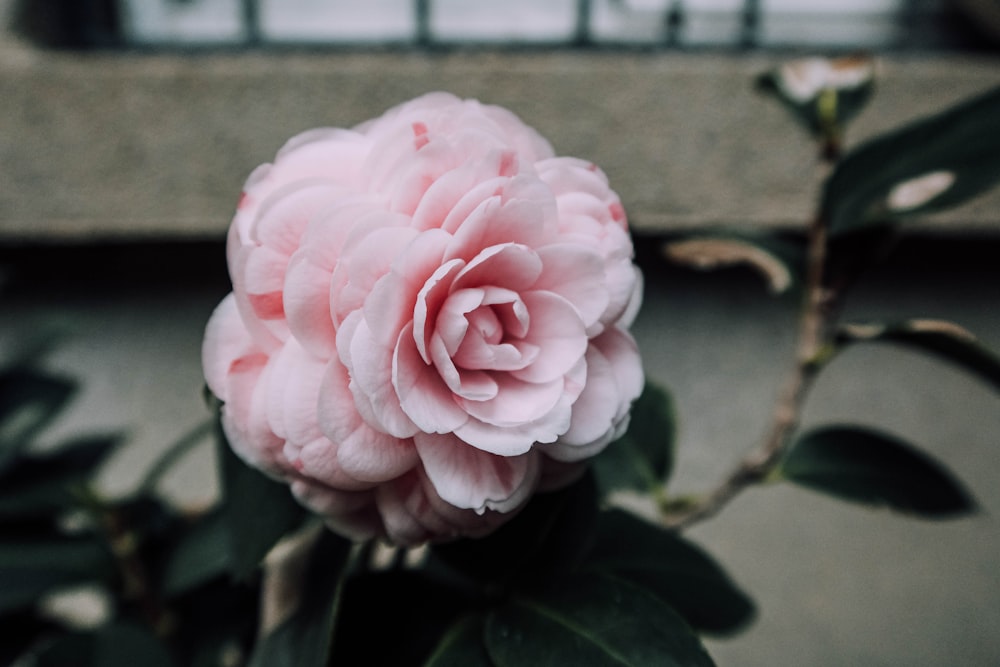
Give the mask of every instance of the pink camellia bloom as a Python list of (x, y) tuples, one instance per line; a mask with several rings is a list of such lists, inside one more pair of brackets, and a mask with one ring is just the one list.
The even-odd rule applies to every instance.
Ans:
[(554, 156), (551, 145), (509, 111), (436, 92), (411, 101), (353, 129), (316, 129), (295, 137), (249, 177), (230, 228), (227, 252), (233, 291), (214, 312), (204, 337), (203, 362), (208, 386), (223, 402), (223, 426), (234, 450), (251, 465), (287, 482), (300, 502), (325, 516), (333, 529), (357, 539), (380, 536), (401, 545), (487, 534), (516, 513), (536, 491), (557, 488), (577, 478), (590, 458), (625, 430), (631, 405), (644, 384), (639, 354), (627, 329), (640, 301), (641, 284), (621, 202), (598, 167), (583, 160)]

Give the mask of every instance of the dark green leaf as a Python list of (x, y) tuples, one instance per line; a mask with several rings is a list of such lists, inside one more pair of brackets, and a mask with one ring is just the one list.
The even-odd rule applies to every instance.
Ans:
[(105, 580), (111, 577), (113, 569), (110, 555), (94, 538), (68, 538), (25, 541), (0, 541), (0, 612), (33, 606), (41, 596), (67, 586), (88, 582)]
[(50, 453), (19, 457), (12, 461), (0, 475), (0, 518), (33, 516), (55, 513), (80, 504), (77, 493), (81, 487), (85, 486), (110, 453), (119, 445), (121, 438), (117, 435), (99, 435), (82, 438), (67, 444)]
[(349, 542), (324, 529), (310, 550), (302, 581), (307, 583), (299, 607), (291, 616), (258, 642), (249, 663), (249, 667), (323, 667), (327, 662), (334, 621), (335, 597), (350, 547)]
[(170, 635), (171, 646), (175, 649), (175, 660), (186, 667), (216, 667), (229, 664), (244, 665), (257, 631), (259, 620), (260, 591), (258, 586), (234, 582), (227, 576), (221, 576), (169, 600), (168, 606), (177, 624)]
[(36, 434), (49, 423), (63, 408), (76, 390), (76, 384), (69, 380), (23, 369), (11, 369), (0, 372), (0, 472), (4, 469), (16, 455), (29, 445)]
[(595, 544), (587, 562), (587, 569), (611, 574), (629, 580), (655, 595), (671, 606), (696, 630), (714, 633), (731, 633), (745, 626), (754, 615), (754, 604), (731, 580), (718, 564), (701, 549), (673, 531), (660, 528), (621, 510), (612, 510), (601, 514)]
[(308, 514), (293, 498), (287, 484), (274, 481), (246, 464), (235, 455), (226, 442), (220, 427), (218, 435), (218, 448), (222, 480), (223, 510), (230, 538), (232, 573), (239, 578), (246, 578), (255, 571), (263, 558), (282, 537), (302, 525)]
[(120, 622), (102, 627), (96, 634), (95, 658), (92, 664), (96, 667), (134, 667), (138, 665), (145, 667), (170, 667), (174, 664), (165, 646), (147, 628), (131, 623)]
[(841, 344), (849, 344), (857, 342), (884, 342), (898, 344), (937, 356), (956, 365), (990, 383), (995, 390), (1000, 390), (1000, 357), (982, 345), (970, 332), (953, 323), (933, 320), (912, 320), (891, 324), (846, 324), (838, 331), (837, 342)]
[(511, 585), (531, 585), (546, 581), (555, 573), (563, 572), (577, 562), (589, 547), (597, 514), (597, 494), (593, 477), (589, 472), (581, 480), (560, 491), (537, 494), (519, 514), (490, 535), (477, 539), (468, 539), (437, 545), (433, 549), (432, 554), (453, 568), (480, 582), (505, 587)]
[(665, 390), (648, 381), (643, 392), (633, 406), (628, 430), (623, 437), (609, 445), (594, 461), (594, 468), (600, 488), (605, 494), (614, 490), (629, 489), (647, 493), (657, 493), (661, 491), (670, 475), (673, 467), (675, 425), (672, 399)]
[(800, 247), (776, 237), (733, 233), (725, 235), (710, 235), (684, 238), (667, 243), (664, 247), (664, 254), (673, 262), (701, 270), (711, 270), (733, 266), (747, 266), (763, 277), (772, 293), (781, 294), (802, 283), (803, 252)]
[(457, 620), (473, 611), (482, 603), (478, 596), (428, 572), (412, 570), (394, 570), (357, 575), (347, 583), (341, 605), (330, 665), (419, 665), (444, 642), (450, 642), (437, 663), (460, 654), (475, 655), (474, 646), (468, 643), (470, 637), (463, 635), (454, 638), (448, 634)]
[(484, 618), (480, 615), (475, 615), (462, 618), (448, 630), (432, 654), (424, 664), (424, 667), (493, 667), (494, 664), (487, 653), (484, 642)]
[(677, 613), (655, 596), (625, 581), (601, 575), (580, 575), (572, 578), (541, 596), (514, 599), (507, 605), (489, 615), (486, 627), (486, 645), (490, 656), (499, 667), (510, 667), (558, 665), (591, 666), (605, 665), (646, 667), (701, 666), (713, 664), (696, 636)]
[(904, 215), (957, 205), (986, 190), (1000, 180), (1000, 87), (943, 112), (867, 142), (851, 152), (838, 166), (825, 185), (821, 207), (822, 215), (833, 234), (852, 231)]
[(198, 521), (188, 528), (170, 545), (171, 551), (167, 557), (163, 574), (162, 588), (165, 595), (169, 597), (183, 593), (210, 580), (231, 569), (231, 555), (228, 528), (225, 517), (221, 511), (216, 510), (202, 517)]
[(39, 650), (35, 659), (34, 667), (96, 667), (96, 640), (92, 633), (73, 632), (64, 634), (54, 638)]
[(0, 628), (4, 628), (0, 635), (0, 665), (23, 665), (24, 661), (18, 664), (17, 659), (38, 641), (43, 636), (49, 636), (59, 631), (59, 626), (48, 620), (29, 613), (19, 612), (0, 614)]
[(779, 467), (780, 475), (797, 484), (842, 498), (871, 505), (885, 505), (894, 510), (927, 518), (944, 518), (968, 514), (974, 510), (974, 502), (959, 482), (937, 461), (898, 439), (875, 431), (849, 426), (832, 426), (809, 432), (794, 443)]

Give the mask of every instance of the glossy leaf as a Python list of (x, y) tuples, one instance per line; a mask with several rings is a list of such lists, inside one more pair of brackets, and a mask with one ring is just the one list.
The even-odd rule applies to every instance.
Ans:
[(350, 546), (349, 542), (327, 530), (322, 530), (311, 550), (302, 580), (308, 582), (298, 608), (292, 615), (259, 641), (249, 662), (249, 667), (323, 667), (327, 662), (334, 620), (334, 601), (343, 568), (346, 562)]
[(944, 466), (926, 454), (894, 437), (871, 430), (847, 426), (832, 426), (809, 432), (794, 443), (780, 465), (778, 472), (785, 478), (797, 484), (844, 499), (876, 506), (886, 506), (893, 510), (926, 518), (946, 518), (970, 514), (975, 508), (974, 502), (960, 483)]
[(0, 614), (0, 628), (4, 628), (0, 635), (0, 665), (23, 665), (25, 661), (17, 662), (19, 658), (42, 637), (50, 637), (58, 632), (60, 628), (56, 623), (29, 613), (19, 612), (12, 612), (5, 614)]
[(739, 630), (751, 620), (755, 611), (753, 603), (732, 581), (719, 565), (699, 547), (683, 538), (674, 531), (663, 529), (621, 510), (612, 510), (601, 514), (594, 546), (585, 566), (589, 570), (611, 574), (629, 580), (655, 595), (675, 609), (691, 626), (700, 631), (722, 634)]
[(597, 490), (592, 475), (588, 473), (581, 480), (566, 488), (555, 492), (537, 494), (519, 514), (490, 535), (477, 539), (465, 539), (433, 546), (432, 554), (435, 558), (481, 583), (497, 586), (530, 586), (546, 582), (555, 573), (563, 572), (580, 560), (590, 544), (597, 515)]
[(111, 557), (95, 539), (67, 537), (25, 541), (0, 540), (0, 612), (33, 606), (42, 595), (71, 585), (108, 579), (113, 571)]
[(293, 498), (287, 484), (274, 481), (244, 463), (231, 451), (219, 427), (218, 432), (218, 446), (224, 503), (222, 512), (229, 532), (232, 573), (238, 578), (246, 578), (255, 571), (264, 557), (282, 537), (302, 525), (308, 514)]
[(484, 641), (485, 621), (483, 616), (479, 614), (462, 618), (446, 631), (443, 637), (431, 655), (424, 663), (423, 667), (493, 667), (494, 664), (487, 653)]
[(94, 667), (134, 667), (138, 665), (145, 667), (171, 667), (174, 663), (165, 647), (148, 628), (132, 623), (119, 622), (101, 628), (96, 635), (95, 655), (93, 663)]
[(825, 184), (821, 207), (822, 216), (833, 234), (856, 230), (913, 213), (937, 210), (962, 203), (994, 185), (1000, 178), (1000, 87), (943, 112), (872, 140), (852, 151), (838, 166)]
[(848, 324), (841, 327), (837, 336), (837, 342), (842, 345), (860, 342), (883, 342), (901, 345), (934, 355), (958, 366), (987, 382), (996, 390), (1000, 391), (1000, 357), (981, 344), (972, 333), (953, 323), (935, 320), (911, 320), (892, 324)]
[(594, 459), (594, 468), (600, 488), (605, 493), (617, 490), (628, 489), (648, 493), (656, 493), (664, 486), (672, 471), (674, 458), (675, 420), (672, 399), (665, 390), (648, 381), (643, 392), (633, 406), (629, 427), (625, 435), (611, 444)]
[(801, 249), (778, 238), (744, 234), (726, 236), (716, 235), (685, 238), (667, 243), (664, 247), (664, 254), (672, 262), (700, 270), (711, 270), (736, 266), (746, 266), (758, 273), (765, 281), (770, 291), (775, 294), (784, 293), (802, 282), (803, 255)]
[(35, 656), (34, 667), (65, 667), (69, 665), (76, 667), (95, 667), (96, 663), (95, 638), (93, 634), (80, 632), (70, 632), (55, 637), (40, 649)]
[(216, 577), (231, 570), (232, 560), (226, 518), (221, 511), (213, 511), (200, 519), (175, 538), (165, 562), (162, 585), (163, 593), (168, 596), (179, 595)]
[(330, 664), (337, 665), (419, 665), (437, 652), (436, 663), (440, 665), (454, 661), (459, 656), (476, 656), (474, 637), (463, 633), (461, 627), (455, 636), (455, 624), (483, 603), (475, 592), (426, 571), (406, 570), (391, 570), (360, 574), (350, 579), (345, 587)]
[(492, 660), (500, 667), (521, 667), (527, 665), (571, 665), (583, 667), (605, 665), (645, 667), (652, 665), (663, 667), (696, 667), (714, 664), (696, 636), (679, 615), (657, 597), (626, 581), (602, 575), (572, 576), (543, 595), (516, 598), (489, 615), (486, 626), (486, 646)]
[(108, 456), (120, 443), (120, 435), (100, 435), (82, 438), (67, 444), (50, 453), (19, 457), (12, 461), (0, 475), (0, 518), (33, 516), (58, 512), (79, 504), (77, 490), (89, 481)]
[(69, 401), (76, 389), (76, 383), (70, 380), (23, 369), (11, 369), (0, 372), (0, 471), (7, 467), (15, 456), (29, 445), (37, 433), (52, 421)]

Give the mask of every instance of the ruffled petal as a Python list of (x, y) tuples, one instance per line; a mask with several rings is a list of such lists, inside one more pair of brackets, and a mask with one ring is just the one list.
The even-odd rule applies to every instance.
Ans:
[(539, 471), (537, 455), (531, 453), (518, 456), (499, 456), (471, 447), (454, 436), (419, 434), (413, 439), (428, 477), (441, 498), (452, 505), (480, 512), (487, 510), (508, 511), (518, 506), (529, 496), (537, 482)]

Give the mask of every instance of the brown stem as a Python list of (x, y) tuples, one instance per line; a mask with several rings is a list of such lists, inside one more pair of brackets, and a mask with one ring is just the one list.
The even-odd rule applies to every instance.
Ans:
[(134, 602), (143, 619), (156, 634), (161, 637), (170, 633), (172, 623), (169, 616), (150, 582), (146, 566), (140, 555), (138, 536), (129, 526), (120, 512), (113, 508), (101, 507), (98, 511), (98, 517), (121, 578), (123, 598)]
[(809, 229), (806, 287), (799, 327), (795, 363), (785, 383), (776, 403), (770, 428), (759, 447), (748, 454), (717, 488), (701, 500), (688, 505), (682, 511), (675, 513), (665, 512), (662, 521), (668, 527), (682, 529), (713, 516), (745, 488), (766, 478), (780, 460), (791, 436), (798, 425), (804, 400), (820, 366), (824, 342), (828, 339), (828, 316), (831, 299), (823, 283), (826, 256), (826, 227), (822, 220), (817, 219)]

